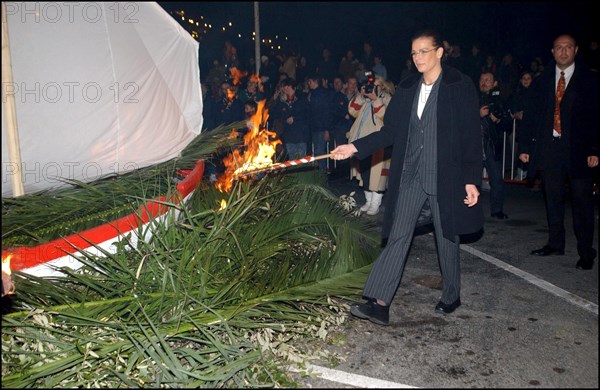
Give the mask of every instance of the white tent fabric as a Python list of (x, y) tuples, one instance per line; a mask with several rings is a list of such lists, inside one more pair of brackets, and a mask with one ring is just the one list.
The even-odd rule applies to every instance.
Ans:
[[(60, 178), (73, 179), (88, 182), (109, 174), (125, 172), (172, 159), (201, 131), (203, 118), (198, 56), (199, 44), (169, 15), (155, 2), (6, 2), (13, 77), (13, 84), (3, 85), (3, 96), (13, 94), (15, 98), (25, 194), (66, 185)], [(10, 161), (6, 139), (6, 125), (3, 104), (2, 139), (2, 197), (12, 197), (12, 178), (16, 165)]]

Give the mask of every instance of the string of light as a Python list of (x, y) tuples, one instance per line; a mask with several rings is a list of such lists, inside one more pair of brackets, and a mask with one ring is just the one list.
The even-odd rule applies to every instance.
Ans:
[[(170, 11), (170, 13), (191, 36), (198, 41), (201, 41), (203, 36), (206, 36), (211, 31), (224, 33), (229, 31), (233, 36), (237, 36), (241, 40), (244, 36), (251, 37), (253, 41), (257, 32), (253, 31), (247, 35), (240, 32), (234, 33), (234, 24), (230, 21), (219, 27), (205, 20), (204, 14), (198, 17), (189, 15), (183, 9), (175, 11)], [(261, 39), (261, 43), (273, 50), (281, 50), (286, 41), (288, 41), (288, 37), (282, 35), (280, 39), (280, 34), (275, 34), (273, 38), (265, 37)]]

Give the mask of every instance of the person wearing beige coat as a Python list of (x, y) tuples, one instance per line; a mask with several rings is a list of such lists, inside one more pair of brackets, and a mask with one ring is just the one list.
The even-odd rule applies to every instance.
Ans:
[[(361, 87), (360, 92), (353, 97), (349, 103), (348, 112), (355, 120), (347, 135), (349, 143), (380, 130), (383, 125), (383, 121), (386, 109), (394, 92), (394, 86), (392, 82), (383, 80), (380, 76), (375, 76), (373, 93), (365, 93), (365, 86)], [(360, 209), (370, 215), (376, 215), (379, 211), (384, 191), (387, 189), (387, 181), (390, 163), (390, 153), (386, 153), (385, 149), (381, 149), (362, 161), (355, 158), (351, 161), (350, 179), (356, 178), (364, 191), (366, 202)]]

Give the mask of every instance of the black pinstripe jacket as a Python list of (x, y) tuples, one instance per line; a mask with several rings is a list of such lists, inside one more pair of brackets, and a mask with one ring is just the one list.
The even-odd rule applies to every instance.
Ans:
[[(444, 237), (451, 239), (458, 235), (474, 233), (482, 229), (484, 220), (483, 213), (480, 203), (470, 208), (463, 203), (466, 194), (465, 189), (466, 184), (480, 185), (482, 177), (482, 137), (480, 128), (478, 95), (472, 80), (468, 76), (449, 66), (443, 66), (437, 107), (437, 191)], [(405, 154), (414, 95), (420, 91), (421, 74), (417, 73), (406, 78), (399, 84), (386, 111), (383, 128), (379, 131), (353, 142), (358, 151), (358, 157), (363, 158), (384, 147), (393, 145), (393, 150), (383, 226), (382, 231), (383, 238), (388, 237), (394, 218), (393, 212), (395, 208)]]

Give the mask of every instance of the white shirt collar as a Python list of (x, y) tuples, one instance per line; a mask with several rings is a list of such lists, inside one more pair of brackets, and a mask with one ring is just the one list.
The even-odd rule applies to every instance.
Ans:
[[(575, 70), (575, 62), (572, 64), (564, 70), (564, 74), (566, 83), (568, 86), (568, 83)], [(556, 76), (555, 80), (557, 84), (560, 77), (561, 68), (560, 70), (557, 65), (556, 68)]]

